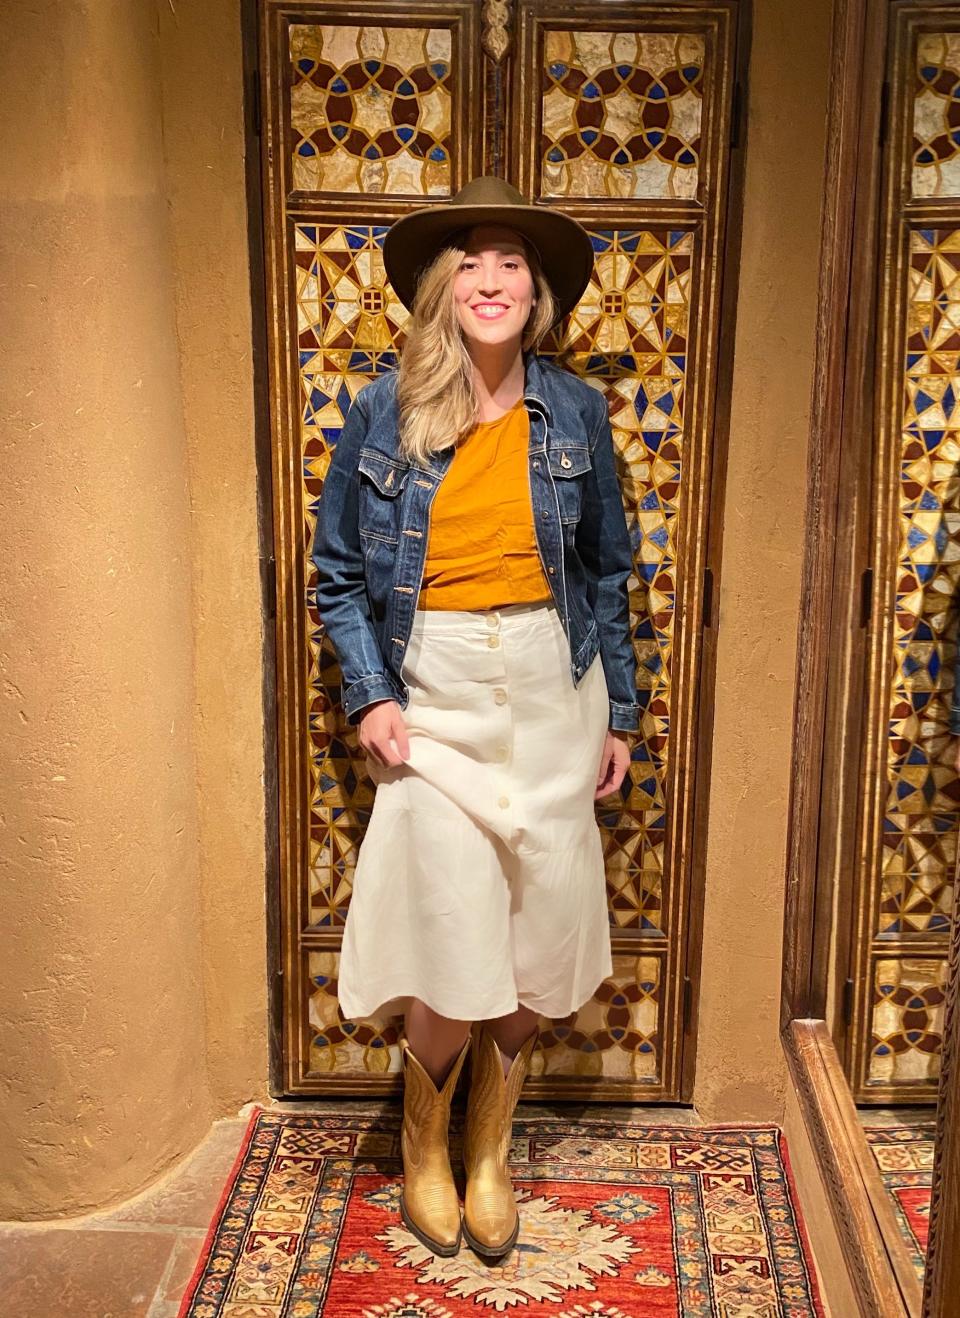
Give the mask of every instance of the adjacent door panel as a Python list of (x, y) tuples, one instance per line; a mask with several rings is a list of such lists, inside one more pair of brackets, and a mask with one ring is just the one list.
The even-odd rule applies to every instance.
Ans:
[(946, 964), (960, 818), (960, 785), (954, 765), (957, 741), (949, 732), (960, 576), (960, 71), (960, 16), (955, 6), (910, 5), (890, 5), (877, 313), (873, 438), (868, 450), (874, 496), (870, 534), (872, 594), (869, 623), (863, 746), (860, 758), (860, 815), (848, 957), (845, 1033), (847, 1073), (857, 1101), (868, 1103), (935, 1101), (942, 1039)]

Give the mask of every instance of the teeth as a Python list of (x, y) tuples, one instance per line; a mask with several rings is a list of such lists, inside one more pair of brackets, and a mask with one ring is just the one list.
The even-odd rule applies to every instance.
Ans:
[(474, 308), (475, 313), (483, 317), (490, 318), (495, 318), (505, 313), (506, 308), (478, 308)]

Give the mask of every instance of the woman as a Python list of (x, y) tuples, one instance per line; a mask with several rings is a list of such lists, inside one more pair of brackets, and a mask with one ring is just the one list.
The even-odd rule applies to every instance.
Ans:
[(448, 204), (417, 210), (394, 223), (384, 242), (384, 263), (395, 292), (412, 311), (400, 367), (364, 386), (351, 405), (327, 474), (316, 527), (317, 608), (341, 662), (343, 710), (355, 725), (377, 791), (356, 868), (343, 941), (338, 992), (344, 1018), (403, 1013), (402, 1219), (424, 1245), (446, 1257), (460, 1248), (461, 1214), (448, 1157), (449, 1104), (468, 1051), (472, 1054), (464, 1146), (463, 1237), (481, 1255), (498, 1259), (516, 1242), (520, 1221), (507, 1163), (513, 1113), (538, 1035), (538, 1017), (561, 1018), (578, 1009), (612, 971), (603, 856), (592, 802), (618, 789), (630, 760), (628, 736), (639, 720), (627, 593), (632, 554), (615, 467), (604, 395), (534, 352), (551, 325), (578, 302), (593, 269), (592, 245), (583, 227), (554, 209), (524, 205), (521, 193), (499, 178), (483, 177), (469, 182)]

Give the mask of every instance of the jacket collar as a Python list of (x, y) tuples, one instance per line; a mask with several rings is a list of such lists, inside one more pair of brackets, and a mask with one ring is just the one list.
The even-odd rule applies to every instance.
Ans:
[(530, 350), (523, 352), (523, 357), (525, 369), (525, 377), (524, 400), (537, 403), (545, 414), (548, 426), (552, 419), (550, 405), (547, 398), (547, 392), (545, 376), (536, 353)]
[[(522, 353), (525, 370), (524, 402), (533, 402), (544, 413), (548, 427), (551, 423), (552, 415), (547, 393), (545, 374), (540, 364), (537, 354), (529, 349)], [(446, 449), (441, 453), (434, 453), (427, 458), (427, 469), (442, 474), (453, 457), (450, 449)]]

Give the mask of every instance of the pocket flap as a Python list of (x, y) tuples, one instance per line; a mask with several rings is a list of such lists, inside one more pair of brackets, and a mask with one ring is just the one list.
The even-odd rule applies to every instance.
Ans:
[(385, 455), (368, 449), (362, 449), (358, 459), (358, 471), (369, 478), (381, 493), (389, 497), (396, 495), (402, 487), (409, 471), (409, 466), (394, 461)]
[(590, 470), (591, 463), (589, 446), (580, 444), (569, 444), (562, 441), (548, 451), (549, 466), (553, 476), (561, 478), (581, 476)]

